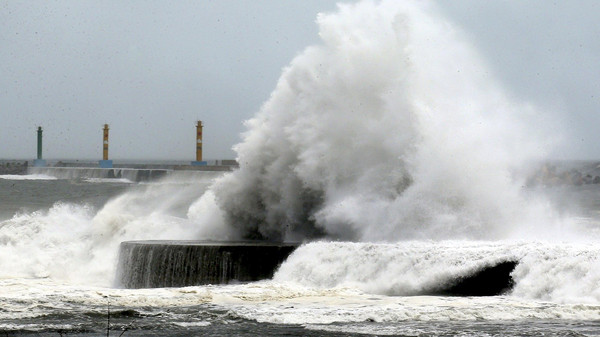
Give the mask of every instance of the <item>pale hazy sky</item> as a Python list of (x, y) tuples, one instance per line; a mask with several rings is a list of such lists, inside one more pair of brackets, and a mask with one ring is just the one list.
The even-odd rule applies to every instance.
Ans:
[[(207, 159), (234, 158), (232, 146), (239, 141), (244, 121), (255, 114), (274, 88), (282, 68), (308, 45), (320, 43), (315, 22), (317, 13), (334, 11), (336, 1), (325, 0), (281, 1), (47, 1), (0, 1), (0, 158), (33, 159), (36, 154), (36, 127), (44, 126), (44, 158), (97, 159), (101, 157), (102, 124), (111, 124), (111, 159), (170, 159), (193, 160), (195, 153), (195, 120), (204, 120), (204, 154)], [(509, 93), (522, 101), (534, 103), (560, 122), (565, 141), (552, 155), (559, 158), (600, 159), (600, 1), (486, 1), (478, 0), (440, 1), (440, 10), (464, 31), (486, 60)]]

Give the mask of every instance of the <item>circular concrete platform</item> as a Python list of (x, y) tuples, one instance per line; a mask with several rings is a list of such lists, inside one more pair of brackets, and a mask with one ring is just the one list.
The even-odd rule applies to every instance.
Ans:
[(225, 284), (235, 282), (248, 282), (271, 278), (278, 267), (299, 245), (299, 243), (278, 243), (249, 241), (233, 242), (201, 241), (152, 241), (132, 241), (122, 242), (120, 246), (116, 282), (117, 287), (129, 288), (181, 287), (208, 284)]

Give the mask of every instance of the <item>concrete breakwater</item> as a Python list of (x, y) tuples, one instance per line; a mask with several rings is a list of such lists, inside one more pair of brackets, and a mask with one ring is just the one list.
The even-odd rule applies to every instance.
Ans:
[(48, 166), (37, 167), (33, 165), (33, 161), (23, 160), (11, 160), (5, 159), (0, 161), (0, 175), (12, 175), (41, 174), (63, 179), (94, 178), (108, 178), (127, 179), (134, 182), (146, 181), (159, 179), (173, 172), (189, 171), (190, 172), (222, 172), (231, 171), (239, 167), (235, 160), (215, 160), (207, 161), (207, 165), (193, 165), (183, 162), (142, 163), (130, 162), (116, 163), (113, 168), (102, 168), (98, 167), (98, 162), (86, 161), (47, 161)]
[(210, 172), (231, 171), (237, 166), (229, 165), (212, 165), (202, 166), (157, 164), (131, 164), (116, 166), (113, 168), (105, 168), (91, 167), (85, 164), (71, 165), (65, 165), (60, 162), (54, 166), (48, 167), (38, 167), (30, 166), (25, 168), (25, 172), (14, 174), (41, 174), (63, 179), (97, 178), (114, 179), (126, 179), (135, 182), (151, 181), (162, 178), (174, 172)]
[(121, 287), (128, 288), (181, 287), (208, 284), (225, 284), (233, 282), (248, 282), (271, 278), (278, 267), (299, 245), (298, 243), (240, 242), (168, 241), (130, 241), (121, 243), (118, 262), (116, 285)]
[(171, 170), (161, 169), (135, 169), (117, 168), (105, 169), (101, 168), (69, 167), (31, 167), (27, 170), (29, 174), (41, 174), (51, 176), (60, 179), (98, 178), (125, 179), (135, 182), (154, 180), (164, 177)]

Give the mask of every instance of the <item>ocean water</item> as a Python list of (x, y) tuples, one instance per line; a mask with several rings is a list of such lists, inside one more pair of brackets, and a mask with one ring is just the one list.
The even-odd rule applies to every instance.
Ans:
[[(242, 335), (335, 336), (385, 335), (404, 336), (600, 336), (600, 250), (593, 240), (585, 242), (446, 240), (411, 240), (396, 242), (351, 242), (320, 240), (305, 243), (281, 266), (273, 279), (253, 283), (152, 289), (117, 289), (113, 285), (118, 242), (131, 239), (188, 239), (194, 235), (188, 210), (223, 173), (199, 173), (192, 176), (171, 176), (159, 181), (137, 184), (120, 180), (88, 179), (62, 180), (44, 176), (0, 176), (0, 213), (4, 215), (0, 227), (0, 329), (8, 336), (104, 336), (108, 333), (112, 336), (210, 336)], [(512, 275), (516, 286), (508, 293), (500, 296), (482, 297), (432, 296), (431, 290), (478, 268), (507, 260), (519, 261)], [(558, 191), (590, 201), (580, 224), (592, 229), (599, 225), (588, 215), (600, 200), (600, 185), (530, 188)], [(549, 201), (559, 207), (559, 200)]]

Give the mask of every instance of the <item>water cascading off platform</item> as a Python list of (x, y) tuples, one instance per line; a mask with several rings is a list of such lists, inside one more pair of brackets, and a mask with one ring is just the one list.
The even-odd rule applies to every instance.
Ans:
[(298, 243), (240, 242), (171, 241), (130, 241), (121, 243), (120, 247), (116, 282), (119, 287), (130, 288), (181, 287), (208, 284), (226, 284), (234, 282), (248, 282), (271, 278), (278, 267), (299, 245)]

